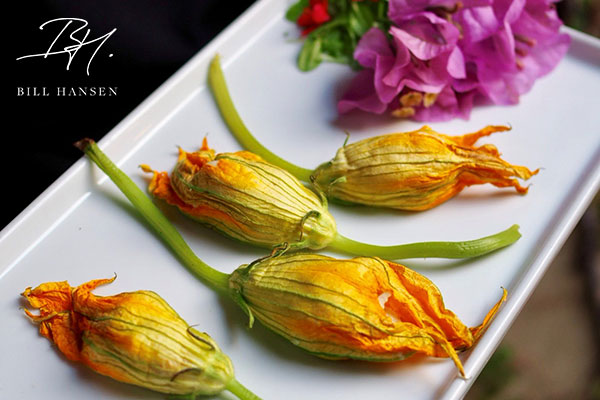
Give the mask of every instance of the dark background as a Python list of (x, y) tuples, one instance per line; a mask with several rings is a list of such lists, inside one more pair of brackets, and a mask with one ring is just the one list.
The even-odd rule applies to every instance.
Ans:
[[(13, 45), (8, 62), (13, 67), (7, 96), (9, 110), (0, 148), (0, 166), (4, 174), (2, 181), (2, 211), (0, 215), (0, 230), (12, 220), (82, 155), (72, 144), (85, 136), (99, 140), (180, 67), (252, 4), (251, 0), (222, 1), (214, 0), (179, 1), (153, 0), (136, 1), (128, 0), (81, 1), (71, 0), (42, 0), (34, 2), (21, 2), (10, 15), (10, 32), (6, 40)], [(90, 24), (75, 36), (81, 39), (87, 28), (91, 30), (88, 41), (118, 28), (100, 48), (90, 65), (90, 75), (86, 75), (86, 66), (97, 45), (91, 44), (83, 47), (73, 59), (69, 71), (66, 70), (68, 54), (57, 54), (47, 58), (37, 57), (16, 61), (17, 57), (45, 52), (64, 26), (64, 22), (50, 23), (41, 31), (39, 26), (52, 19), (69, 17), (83, 18)], [(117, 87), (117, 96), (57, 97), (55, 93), (57, 87)], [(17, 87), (47, 87), (51, 93), (49, 97), (17, 96)], [(72, 43), (65, 40), (56, 44), (56, 50)]]

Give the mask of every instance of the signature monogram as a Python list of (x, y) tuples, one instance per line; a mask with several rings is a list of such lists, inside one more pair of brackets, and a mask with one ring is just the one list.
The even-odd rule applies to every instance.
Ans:
[[(68, 61), (65, 70), (69, 70), (71, 63), (81, 48), (95, 43), (96, 47), (87, 64), (86, 72), (89, 77), (90, 66), (94, 58), (102, 46), (117, 29), (115, 28), (103, 35), (94, 39), (88, 40), (91, 31), (90, 29), (84, 30), (89, 24), (86, 20), (78, 18), (58, 18), (48, 21), (40, 25), (39, 29), (43, 30), (46, 25), (63, 22), (64, 25), (59, 33), (44, 53), (26, 55), (16, 58), (17, 61), (29, 58), (40, 57), (47, 58), (50, 56), (60, 54), (68, 54)], [(72, 44), (65, 46), (61, 49), (55, 50), (55, 46), (59, 40), (63, 37), (63, 34), (68, 36), (67, 40), (70, 40)], [(108, 56), (112, 57), (113, 53)]]

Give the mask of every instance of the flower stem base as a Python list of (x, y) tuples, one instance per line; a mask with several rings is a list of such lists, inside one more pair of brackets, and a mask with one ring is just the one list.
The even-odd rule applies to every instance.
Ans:
[(238, 381), (236, 379), (232, 379), (226, 386), (226, 389), (237, 396), (240, 400), (261, 400), (261, 398), (259, 397), (244, 386)]
[(374, 245), (360, 242), (344, 237), (338, 233), (333, 242), (329, 244), (329, 248), (355, 255), (370, 256), (375, 256), (390, 260), (406, 259), (411, 258), (453, 258), (451, 259), (477, 257), (507, 246), (518, 240), (521, 236), (518, 225), (514, 225), (509, 228), (493, 235), (473, 240), (456, 242), (442, 241), (412, 243), (399, 245), (385, 246)]

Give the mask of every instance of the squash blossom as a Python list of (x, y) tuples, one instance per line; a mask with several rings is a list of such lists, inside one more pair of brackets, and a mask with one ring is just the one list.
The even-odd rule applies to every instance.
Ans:
[(513, 243), (520, 237), (517, 225), (491, 236), (464, 242), (429, 242), (387, 246), (380, 246), (358, 242), (338, 234), (333, 216), (328, 211), (326, 198), (308, 189), (295, 177), (283, 169), (268, 162), (248, 151), (215, 154), (214, 150), (209, 148), (205, 137), (202, 147), (197, 152), (187, 152), (180, 149), (179, 160), (171, 173), (153, 171), (148, 165), (141, 165), (145, 172), (153, 172), (148, 191), (155, 197), (175, 206), (187, 216), (229, 237), (255, 245), (270, 248), (287, 242), (292, 249), (306, 248), (316, 250), (328, 247), (355, 255), (383, 256), (390, 259), (426, 257), (464, 258), (478, 256)]
[(434, 357), (450, 357), (464, 376), (464, 370), (456, 352), (471, 347), (506, 297), (506, 290), (499, 303), (493, 307), (481, 325), (469, 329), (450, 311), (444, 308), (442, 295), (434, 284), (422, 275), (401, 265), (373, 257), (362, 257), (346, 260), (311, 254), (292, 254), (270, 257), (239, 268), (233, 272), (229, 280), (230, 287), (241, 296), (251, 318), (256, 318), (267, 327), (304, 349), (318, 356), (333, 359), (356, 359), (372, 361), (392, 361), (401, 360), (413, 354), (421, 354)]
[(495, 132), (509, 130), (504, 126), (489, 126), (475, 133), (454, 137), (438, 133), (426, 125), (417, 131), (384, 135), (366, 139), (343, 146), (332, 160), (319, 166), (313, 173), (316, 183), (329, 197), (345, 202), (404, 210), (419, 211), (430, 209), (444, 202), (459, 193), (464, 187), (477, 184), (490, 183), (498, 187), (514, 187), (518, 193), (527, 193), (527, 188), (521, 186), (516, 178), (528, 179), (539, 171), (531, 171), (525, 167), (512, 165), (501, 159), (496, 147), (489, 144), (474, 148), (474, 143), (481, 137)]
[(229, 275), (216, 270), (197, 257), (176, 229), (132, 180), (122, 171), (90, 140), (83, 140), (76, 145), (109, 176), (161, 238), (173, 251), (185, 267), (210, 288), (236, 302), (249, 316), (251, 325), (255, 319), (301, 348), (323, 357), (337, 359), (350, 358), (377, 361), (400, 360), (415, 353), (438, 357), (450, 357), (464, 376), (464, 370), (456, 352), (472, 346), (498, 310), (506, 295), (492, 308), (479, 326), (468, 328), (450, 311), (444, 308), (441, 294), (431, 281), (406, 267), (375, 257), (359, 257), (347, 261), (309, 253), (286, 253), (289, 246), (276, 247), (271, 255), (240, 267)]
[(232, 133), (244, 148), (285, 169), (302, 181), (315, 181), (328, 197), (347, 203), (414, 211), (426, 210), (436, 206), (451, 198), (467, 186), (478, 184), (490, 183), (498, 187), (514, 187), (518, 193), (525, 194), (528, 189), (521, 186), (516, 179), (528, 179), (539, 171), (531, 171), (525, 167), (512, 165), (501, 159), (498, 150), (492, 145), (474, 146), (477, 139), (495, 132), (510, 129), (503, 126), (489, 126), (475, 133), (454, 137), (438, 133), (426, 126), (413, 132), (390, 134), (363, 140), (340, 148), (334, 159), (321, 165), (314, 171), (293, 164), (281, 158), (264, 147), (250, 132), (239, 115), (230, 96), (217, 54), (211, 62), (208, 79), (211, 89), (224, 120)]
[[(213, 228), (226, 235), (241, 241), (268, 248), (287, 241), (299, 248), (321, 249), (334, 239), (336, 232), (336, 224), (325, 203), (313, 192), (304, 186), (288, 172), (265, 161), (258, 156), (246, 151), (216, 154), (208, 147), (206, 137), (199, 151), (191, 153), (180, 150), (179, 160), (171, 174), (155, 172), (148, 189), (156, 197), (176, 206), (186, 215)], [(143, 165), (144, 170), (150, 171), (150, 167)]]
[(156, 293), (149, 291), (137, 291), (102, 297), (94, 295), (91, 291), (98, 286), (112, 282), (113, 278), (93, 280), (73, 289), (66, 281), (44, 283), (33, 289), (28, 287), (22, 294), (31, 306), (39, 309), (39, 316), (25, 309), (26, 314), (34, 321), (39, 323), (39, 330), (42, 335), (54, 343), (69, 360), (83, 363), (93, 370), (114, 379), (164, 393), (179, 395), (213, 395), (228, 389), (246, 399), (259, 399), (234, 379), (232, 363), (210, 336), (191, 327)]

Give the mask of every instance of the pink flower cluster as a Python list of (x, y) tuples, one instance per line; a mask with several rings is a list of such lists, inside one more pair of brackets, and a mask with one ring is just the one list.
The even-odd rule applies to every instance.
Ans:
[(474, 104), (489, 103), (507, 105), (519, 103), (519, 96), (529, 91), (535, 80), (551, 71), (566, 53), (570, 40), (569, 35), (558, 33), (562, 24), (556, 13), (552, 0), (464, 0), (460, 2), (445, 0), (389, 0), (388, 16), (392, 23), (388, 33), (373, 27), (363, 35), (354, 52), (354, 57), (363, 68), (338, 104), (339, 113), (344, 113), (354, 109), (380, 114), (389, 110), (392, 114), (421, 121), (438, 121), (451, 119), (457, 116), (467, 119)]

